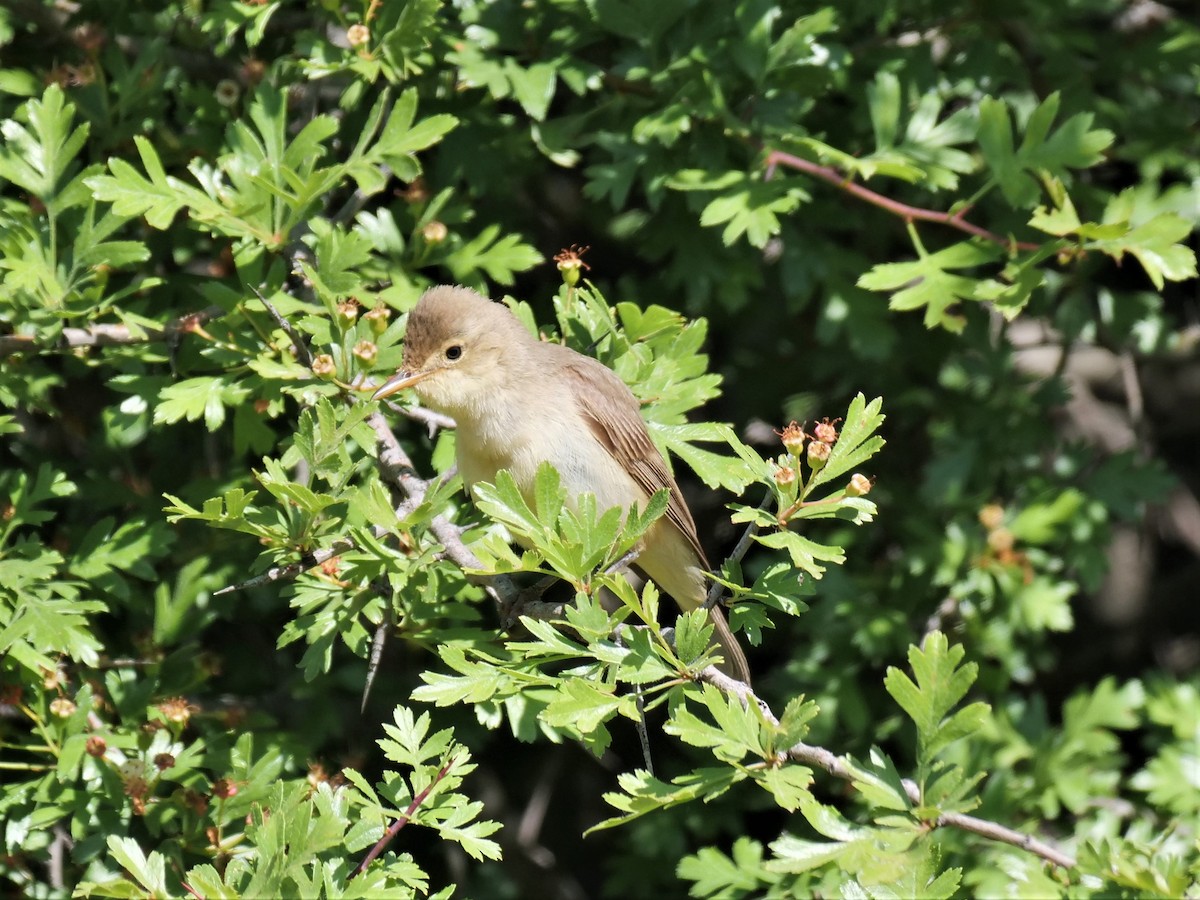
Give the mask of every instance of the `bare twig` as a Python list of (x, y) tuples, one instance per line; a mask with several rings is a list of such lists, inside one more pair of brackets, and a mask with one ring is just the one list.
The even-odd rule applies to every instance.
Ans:
[(457, 428), (456, 423), (451, 417), (420, 406), (400, 404), (384, 401), (389, 410), (426, 425), (431, 438), (439, 429), (450, 430)]
[[(757, 521), (752, 520), (749, 524), (731, 553), (725, 562), (739, 562), (749, 550), (751, 544), (759, 529)], [(715, 581), (709, 591), (704, 604), (706, 610), (710, 609), (718, 603), (722, 598), (724, 587), (720, 582)], [(759, 509), (765, 509), (774, 498), (769, 492), (760, 504)]]
[(636, 705), (638, 713), (638, 718), (635, 725), (642, 751), (647, 772), (652, 776), (655, 774), (649, 736), (644, 693), (641, 684), (635, 684), (634, 688)]
[(226, 310), (218, 306), (211, 306), (202, 310), (179, 317), (168, 322), (160, 328), (148, 327), (137, 328), (124, 324), (109, 323), (95, 324), (85, 327), (65, 327), (56, 340), (48, 344), (40, 343), (37, 335), (18, 334), (0, 335), (0, 355), (4, 355), (49, 349), (68, 349), (139, 344), (174, 339), (181, 335), (195, 330), (208, 321), (225, 314)]
[(1015, 240), (1000, 235), (966, 221), (964, 217), (968, 209), (964, 208), (952, 213), (913, 206), (894, 200), (853, 181), (847, 176), (833, 168), (821, 165), (779, 150), (772, 150), (767, 153), (765, 162), (766, 176), (770, 180), (778, 166), (784, 166), (801, 171), (826, 182), (856, 197), (893, 214), (907, 222), (923, 221), (944, 225), (972, 235), (1009, 249), (1030, 251), (1040, 249), (1040, 244)]
[(351, 873), (348, 877), (348, 881), (365, 871), (369, 865), (387, 846), (404, 826), (410, 821), (412, 816), (440, 781), (444, 779), (457, 760), (452, 758), (444, 764), (432, 781), (422, 790), (418, 792), (405, 810), (388, 829), (380, 840), (374, 845), (369, 853)]
[(284, 317), (274, 306), (256, 287), (250, 286), (251, 290), (260, 301), (268, 312), (291, 341), (298, 361), (307, 368), (312, 368), (313, 359), (305, 341), (289, 320)]
[(1131, 351), (1127, 349), (1118, 356), (1123, 386), (1125, 391), (1127, 408), (1131, 422), (1136, 431), (1143, 422), (1145, 405), (1136, 361)]

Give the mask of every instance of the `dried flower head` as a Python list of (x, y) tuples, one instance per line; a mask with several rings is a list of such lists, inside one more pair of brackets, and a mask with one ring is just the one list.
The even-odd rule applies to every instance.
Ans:
[(381, 302), (369, 311), (363, 316), (373, 334), (377, 336), (381, 335), (387, 329), (391, 313), (389, 308)]
[(775, 432), (781, 439), (784, 446), (791, 455), (799, 457), (804, 448), (807, 437), (799, 424), (793, 420), (781, 431)]
[(336, 375), (336, 365), (332, 357), (328, 354), (320, 354), (313, 360), (311, 368), (314, 375), (324, 380), (330, 380)]
[(50, 702), (49, 707), (51, 714), (59, 718), (68, 718), (76, 712), (77, 706), (72, 700), (64, 697), (58, 697)]
[(1004, 520), (1005, 514), (1004, 508), (1000, 505), (995, 503), (986, 505), (979, 510), (978, 519), (981, 525), (989, 531), (993, 531), (1001, 526)]
[(562, 250), (553, 258), (565, 282), (570, 288), (578, 283), (582, 270), (590, 271), (590, 266), (581, 258), (591, 247), (574, 244)]
[(160, 702), (156, 707), (167, 721), (176, 724), (186, 725), (193, 713), (199, 709), (182, 697), (173, 697)]
[(870, 479), (860, 473), (853, 473), (846, 488), (846, 493), (848, 496), (855, 497), (863, 496), (870, 492), (873, 485)]
[(815, 471), (823, 468), (830, 456), (831, 452), (831, 448), (829, 444), (819, 440), (813, 440), (808, 444), (806, 457), (809, 465)]
[(352, 350), (353, 355), (367, 366), (373, 365), (378, 355), (378, 349), (376, 343), (366, 340), (356, 342)]
[(827, 418), (814, 426), (813, 433), (815, 439), (825, 443), (831, 445), (837, 442), (839, 435), (836, 425), (837, 420), (831, 421)]

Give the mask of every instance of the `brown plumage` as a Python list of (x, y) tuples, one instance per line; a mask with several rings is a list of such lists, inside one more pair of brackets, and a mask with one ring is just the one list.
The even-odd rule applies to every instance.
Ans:
[[(459, 467), (468, 488), (477, 481), (494, 481), (497, 470), (508, 468), (521, 491), (530, 497), (538, 465), (547, 460), (556, 467), (570, 498), (588, 491), (596, 495), (598, 508), (641, 506), (661, 488), (670, 491), (667, 512), (646, 534), (636, 564), (684, 609), (694, 609), (705, 601), (707, 565), (690, 511), (662, 456), (648, 434), (636, 397), (616, 374), (599, 362), (561, 345), (539, 341), (524, 328), (507, 307), (491, 301), (464, 287), (441, 286), (428, 290), (408, 317), (403, 369), (375, 394), (380, 398), (411, 385), (423, 404), (456, 419), (456, 447)], [(746, 661), (719, 608), (709, 610), (725, 660), (723, 668), (739, 680), (750, 681)]]

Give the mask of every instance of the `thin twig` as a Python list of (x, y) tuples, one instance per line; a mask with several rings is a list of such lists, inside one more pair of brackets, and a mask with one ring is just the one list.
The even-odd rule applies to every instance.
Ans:
[[(214, 596), (218, 596), (265, 585), (276, 581), (293, 580), (303, 573), (322, 564), (339, 555), (356, 549), (355, 543), (347, 538), (338, 538), (330, 547), (304, 554), (299, 561), (281, 566), (273, 567), (262, 574), (237, 584), (231, 585), (214, 592)], [(381, 528), (376, 533), (379, 537), (384, 533)]]
[(895, 215), (907, 222), (922, 221), (945, 225), (1012, 250), (1032, 251), (1040, 249), (1041, 244), (1019, 241), (999, 235), (965, 220), (966, 208), (952, 213), (904, 204), (854, 182), (847, 176), (832, 167), (824, 166), (779, 150), (771, 150), (767, 154), (764, 164), (766, 169), (766, 178), (770, 179), (778, 166), (783, 165), (803, 172), (826, 182), (856, 197)]
[(424, 407), (394, 403), (390, 401), (383, 401), (389, 410), (426, 425), (431, 438), (439, 429), (446, 430), (454, 430), (457, 426), (453, 418)]
[(422, 790), (416, 794), (406, 809), (388, 829), (363, 860), (350, 874), (347, 880), (351, 880), (364, 871), (369, 865), (388, 845), (408, 822), (436, 785), (445, 778), (457, 760), (452, 759), (447, 761), (430, 783)]
[[(731, 553), (726, 560), (726, 564), (740, 561), (748, 551), (754, 538), (758, 532), (759, 526), (756, 520), (752, 520), (749, 524)], [(720, 582), (714, 581), (703, 605), (706, 610), (712, 609), (722, 598), (724, 587)], [(773, 499), (773, 495), (768, 493), (758, 507), (759, 510), (765, 509)]]
[(650, 744), (645, 702), (643, 687), (639, 684), (635, 684), (634, 688), (636, 708), (638, 712), (638, 718), (635, 724), (643, 755), (646, 770), (651, 776), (655, 774)]
[(303, 338), (288, 319), (283, 316), (274, 306), (256, 287), (250, 286), (251, 290), (260, 301), (268, 312), (291, 341), (298, 361), (307, 368), (312, 368), (313, 358)]
[(56, 340), (50, 343), (40, 343), (38, 335), (18, 334), (0, 335), (0, 355), (4, 355), (50, 349), (67, 349), (138, 344), (172, 339), (195, 330), (207, 322), (225, 314), (226, 310), (218, 306), (211, 306), (202, 310), (176, 318), (159, 327), (135, 327), (124, 324), (109, 323), (95, 324), (85, 327), (64, 327)]

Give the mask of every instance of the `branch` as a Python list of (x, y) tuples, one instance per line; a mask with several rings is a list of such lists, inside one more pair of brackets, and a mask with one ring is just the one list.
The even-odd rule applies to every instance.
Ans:
[(430, 438), (434, 435), (438, 429), (451, 430), (457, 428), (456, 423), (451, 417), (424, 407), (394, 403), (385, 400), (384, 402), (388, 409), (422, 424), (426, 425)]
[(284, 317), (264, 295), (256, 287), (251, 287), (252, 291), (279, 326), (291, 341), (298, 361), (307, 368), (312, 369), (313, 359), (305, 341), (289, 320)]
[[(960, 813), (947, 812), (942, 814), (930, 824), (934, 827), (953, 827), (1030, 852), (1050, 863), (1065, 868), (1073, 868), (1077, 861), (1068, 854), (1041, 840), (991, 821)], [(824, 748), (800, 742), (788, 749), (784, 755), (790, 760), (816, 767), (837, 778), (848, 781), (857, 781), (858, 775), (845, 759)], [(764, 700), (758, 697), (750, 686), (726, 675), (714, 666), (709, 666), (696, 675), (698, 681), (711, 684), (723, 692), (736, 696), (744, 703), (755, 702), (768, 721), (777, 726), (778, 721)], [(909, 779), (904, 779), (901, 784), (912, 803), (920, 803), (922, 798), (918, 785)]]
[[(423, 502), (430, 483), (418, 477), (412, 463), (381, 413), (377, 411), (368, 416), (367, 422), (376, 433), (378, 444), (378, 457), (381, 476), (400, 491), (413, 508)], [(430, 521), (429, 528), (445, 550), (445, 555), (465, 571), (483, 569), (482, 563), (462, 541), (462, 530), (443, 515), (437, 515)], [(483, 587), (501, 610), (509, 608), (520, 592), (514, 581), (506, 575), (487, 576), (467, 574), (468, 581)]]
[[(749, 524), (731, 553), (725, 561), (724, 565), (734, 562), (739, 562), (748, 551), (753, 539), (758, 532), (759, 528), (757, 521), (752, 520)], [(712, 609), (722, 598), (724, 587), (720, 582), (715, 581), (709, 591), (703, 606), (707, 610)], [(765, 509), (773, 500), (772, 494), (768, 493), (760, 504), (759, 509)]]
[(388, 829), (384, 835), (372, 848), (368, 854), (350, 874), (346, 880), (351, 880), (364, 871), (369, 865), (386, 847), (395, 837), (398, 832), (410, 821), (412, 816), (440, 781), (444, 779), (455, 763), (456, 759), (447, 761), (428, 785), (414, 796), (407, 808)]
[(1004, 237), (965, 220), (966, 208), (952, 213), (913, 206), (894, 200), (853, 181), (834, 168), (821, 165), (782, 151), (770, 150), (765, 161), (766, 179), (772, 178), (777, 167), (781, 165), (798, 170), (824, 181), (860, 199), (902, 218), (905, 222), (924, 221), (945, 225), (1009, 249), (1031, 251), (1040, 249), (1040, 244), (1015, 240)]
[[(299, 575), (326, 562), (330, 559), (355, 549), (355, 543), (347, 538), (339, 538), (330, 547), (304, 554), (299, 561), (281, 566), (273, 567), (260, 575), (234, 585), (230, 585), (214, 592), (214, 597), (238, 591), (262, 586), (277, 581), (288, 581), (296, 579)], [(382, 536), (384, 530), (378, 529), (377, 536)]]
[(134, 327), (126, 324), (112, 323), (93, 324), (86, 327), (65, 327), (54, 342), (44, 344), (39, 342), (39, 334), (16, 334), (0, 335), (0, 355), (4, 355), (49, 349), (68, 349), (103, 346), (128, 345), (175, 339), (184, 334), (195, 331), (208, 321), (226, 314), (226, 310), (218, 306), (211, 306), (202, 310), (176, 318), (159, 327)]

